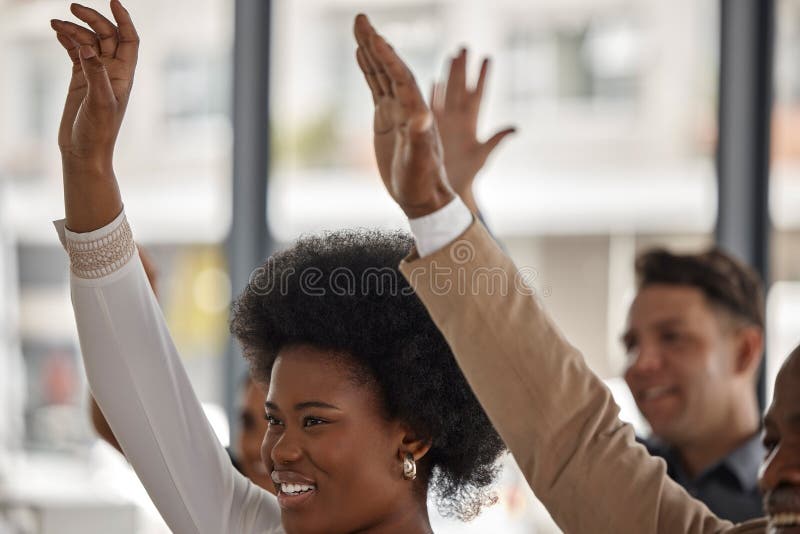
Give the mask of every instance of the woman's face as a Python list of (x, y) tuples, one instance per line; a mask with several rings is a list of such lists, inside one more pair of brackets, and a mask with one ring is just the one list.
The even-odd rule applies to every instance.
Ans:
[(239, 412), (240, 420), (240, 432), (238, 436), (238, 458), (243, 474), (257, 485), (275, 494), (275, 486), (261, 458), (261, 448), (268, 426), (264, 414), (264, 404), (266, 387), (251, 380), (243, 387)]
[(274, 364), (266, 405), (269, 427), (263, 442), (262, 456), (276, 486), (284, 527), (288, 533), (325, 534), (360, 531), (391, 521), (400, 503), (407, 502), (412, 494), (411, 483), (402, 477), (402, 446), (406, 434), (400, 424), (388, 421), (382, 415), (378, 398), (372, 386), (357, 383), (344, 357), (307, 346), (296, 346), (282, 349)]

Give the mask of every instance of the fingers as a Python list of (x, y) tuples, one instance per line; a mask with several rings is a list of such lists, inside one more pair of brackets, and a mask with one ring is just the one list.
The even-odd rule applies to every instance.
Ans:
[(478, 79), (475, 89), (472, 94), (472, 100), (473, 104), (479, 107), (482, 99), (486, 80), (490, 63), (490, 58), (484, 58), (482, 62)]
[(92, 31), (69, 21), (57, 20), (52, 20), (51, 25), (57, 32), (65, 35), (80, 46), (85, 45), (92, 46), (95, 50), (99, 51), (99, 43), (96, 34)]
[[(398, 109), (402, 116), (396, 118), (398, 123), (406, 123), (412, 132), (419, 133), (430, 131), (433, 127), (433, 117), (410, 71), (394, 50), (375, 30), (365, 15), (361, 14), (356, 17), (354, 28), (355, 37), (358, 43), (357, 58), (375, 98), (380, 90), (380, 96), (386, 95), (396, 98), (401, 105)], [(371, 80), (374, 72), (375, 79)]]
[(368, 62), (364, 48), (359, 46), (356, 51), (357, 62), (364, 75), (373, 97), (374, 104), (384, 93), (382, 88), (378, 81), (375, 70)]
[(488, 140), (482, 145), (485, 152), (487, 156), (510, 134), (516, 133), (516, 128), (511, 127), (500, 131), (496, 133)]
[(365, 75), (370, 75), (375, 81), (380, 88), (380, 96), (392, 94), (391, 83), (385, 71), (380, 64), (375, 58), (375, 53), (372, 47), (371, 42), (372, 36), (377, 34), (374, 28), (370, 23), (366, 16), (360, 15), (356, 17), (355, 30), (355, 36), (360, 48), (362, 49), (363, 60), (366, 70), (362, 67), (364, 71)]
[(427, 109), (427, 106), (412, 74), (405, 64), (390, 45), (376, 32), (371, 38), (371, 44), (375, 59), (380, 67), (382, 67), (391, 83), (392, 92), (399, 99), (401, 104), (412, 112)]
[(98, 56), (94, 48), (87, 45), (82, 45), (79, 51), (80, 63), (86, 80), (88, 85), (88, 97), (89, 101), (103, 106), (112, 104), (116, 102), (116, 98), (105, 66)]
[(118, 35), (117, 28), (105, 17), (95, 10), (78, 4), (72, 4), (70, 9), (75, 16), (87, 24), (95, 33), (99, 45), (101, 57), (114, 58), (118, 44)]
[(467, 91), (466, 86), (466, 69), (467, 53), (466, 49), (462, 48), (457, 56), (452, 60), (447, 85), (445, 96), (445, 110), (458, 109), (463, 105), (465, 101)]
[(76, 43), (65, 34), (57, 33), (56, 35), (59, 42), (64, 48), (67, 51), (68, 55), (73, 63), (73, 65), (80, 65), (80, 61), (78, 53), (79, 45)]
[(116, 58), (128, 63), (135, 65), (137, 61), (140, 40), (137, 31), (127, 10), (118, 0), (111, 0), (110, 7), (118, 28), (118, 42)]

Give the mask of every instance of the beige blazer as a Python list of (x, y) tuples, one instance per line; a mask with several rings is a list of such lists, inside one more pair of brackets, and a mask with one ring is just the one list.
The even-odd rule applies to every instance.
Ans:
[(762, 519), (736, 526), (713, 515), (705, 505), (691, 497), (666, 475), (666, 462), (649, 455), (646, 449), (635, 441), (632, 427), (618, 420), (619, 409), (603, 382), (588, 368), (581, 353), (570, 345), (540, 306), (525, 282), (526, 271), (517, 269), (479, 222), (475, 222), (457, 241), (423, 260), (414, 252), (399, 266), (449, 343), (472, 388), (517, 461), (532, 489), (564, 532), (596, 534), (645, 533), (663, 534), (766, 533), (766, 521)]

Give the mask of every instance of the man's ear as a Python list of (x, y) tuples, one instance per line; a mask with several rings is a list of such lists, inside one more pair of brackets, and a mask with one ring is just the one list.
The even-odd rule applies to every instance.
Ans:
[(747, 325), (738, 329), (735, 334), (735, 353), (734, 372), (738, 375), (754, 376), (757, 372), (759, 366), (764, 352), (764, 334), (763, 329), (757, 326)]

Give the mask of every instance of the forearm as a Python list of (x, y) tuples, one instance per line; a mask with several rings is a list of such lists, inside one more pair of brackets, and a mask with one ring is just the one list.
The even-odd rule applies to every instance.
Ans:
[(105, 226), (117, 217), (122, 210), (123, 205), (117, 181), (110, 163), (96, 163), (78, 162), (67, 156), (62, 156), (63, 182), (66, 219), (66, 227), (72, 231), (80, 233), (89, 232)]

